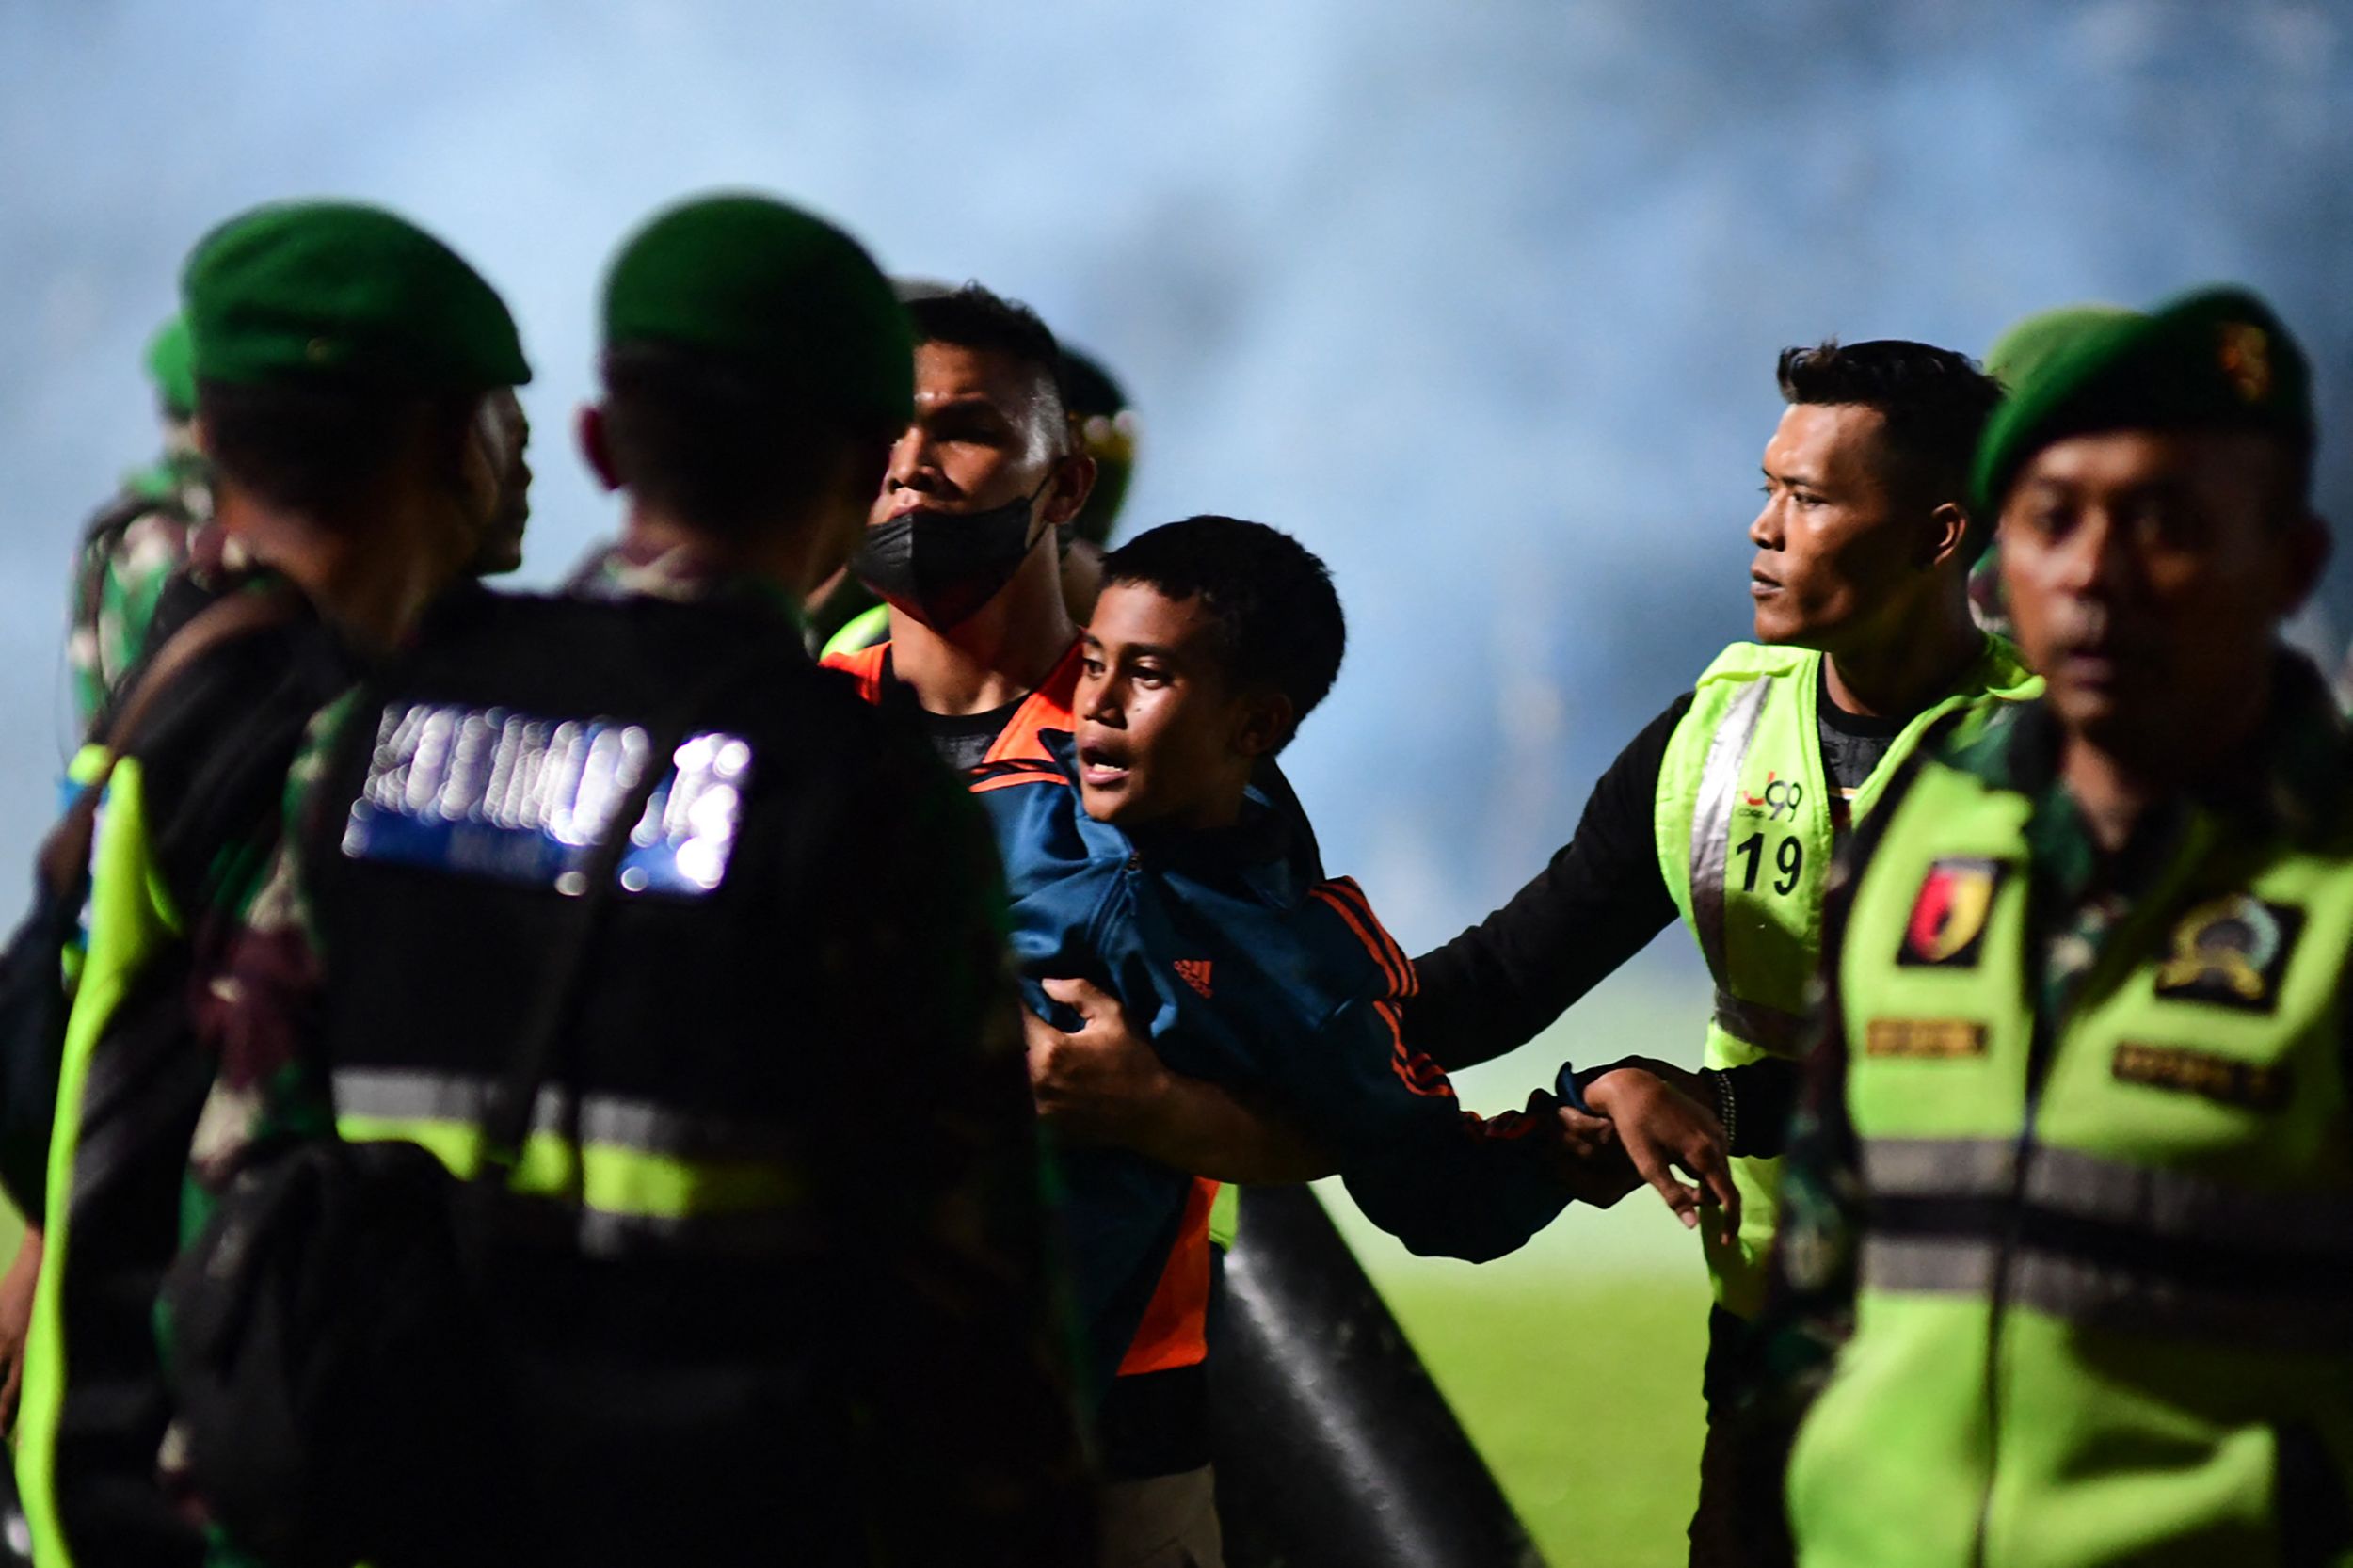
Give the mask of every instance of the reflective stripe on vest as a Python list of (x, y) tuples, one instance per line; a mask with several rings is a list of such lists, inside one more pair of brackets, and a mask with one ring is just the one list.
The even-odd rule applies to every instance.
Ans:
[(1693, 931), (1721, 995), (1726, 995), (1728, 966), (1725, 931), (1726, 879), (1739, 779), (1753, 741), (1758, 720), (1772, 687), (1769, 679), (1750, 680), (1715, 728), (1708, 744), (1690, 827), (1689, 898)]
[(81, 1146), (81, 1108), (95, 1052), (118, 1008), (156, 955), (182, 929), (155, 862), (145, 819), (143, 772), (136, 757), (126, 757), (114, 766), (93, 839), (88, 949), (70, 1015), (60, 1068), (59, 1101), (46, 1178), (47, 1228), (27, 1341), (14, 1457), (19, 1486), (40, 1568), (68, 1568), (72, 1560), (57, 1512), (56, 1458), (70, 1370), (64, 1290), (72, 1254), (72, 1205), (78, 1168), (88, 1158)]
[[(794, 1142), (781, 1126), (680, 1112), (643, 1101), (597, 1095), (579, 1098), (553, 1088), (542, 1090), (509, 1189), (523, 1197), (554, 1200), (527, 1219), (541, 1229), (564, 1228), (567, 1238), (593, 1256), (609, 1256), (648, 1245), (732, 1256), (812, 1243), (816, 1233)], [(338, 1132), (350, 1142), (409, 1141), (425, 1147), (461, 1178), (476, 1172), (484, 1151), (479, 1123), (489, 1078), (421, 1072), (346, 1069), (334, 1075)]]
[(2004, 1248), (2016, 1252), (2004, 1286), (2014, 1304), (2087, 1326), (2324, 1352), (2339, 1349), (2353, 1315), (2353, 1195), (2320, 1196), (2293, 1206), (2195, 1175), (2130, 1164), (2077, 1149), (2039, 1146), (2023, 1151), (2016, 1139), (1874, 1140), (1863, 1144), (1862, 1167), (1876, 1214), (1861, 1256), (1865, 1289), (1982, 1296), (1993, 1288)]

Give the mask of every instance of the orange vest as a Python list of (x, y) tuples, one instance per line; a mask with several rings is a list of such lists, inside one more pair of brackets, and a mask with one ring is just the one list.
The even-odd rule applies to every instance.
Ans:
[[(1196, 1176), (1187, 1197), (1177, 1236), (1139, 1327), (1121, 1362), (1118, 1375), (1128, 1376), (1196, 1365), (1206, 1358), (1205, 1326), (1210, 1277), (1209, 1218), (1219, 1183)], [(1075, 731), (1075, 693), (1081, 664), (1080, 644), (1075, 640), (1044, 681), (1024, 699), (984, 756), (982, 768), (1008, 760), (1051, 760), (1042, 738), (1047, 731)], [(866, 701), (880, 703), (890, 645), (887, 640), (856, 651), (824, 656), (823, 665), (851, 675)], [(1020, 772), (974, 778), (971, 788), (976, 792), (1048, 780), (1064, 781), (1058, 767), (1052, 775)]]

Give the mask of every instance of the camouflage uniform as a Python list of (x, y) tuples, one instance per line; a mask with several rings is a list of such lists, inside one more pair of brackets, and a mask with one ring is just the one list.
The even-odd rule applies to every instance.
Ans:
[(186, 567), (225, 575), (240, 563), (224, 534), (213, 525), (209, 465), (193, 450), (178, 449), (126, 480), (121, 494), (87, 527), (77, 558), (68, 648), (79, 735), (88, 736), (116, 688), (148, 648), (151, 630), (167, 584)]

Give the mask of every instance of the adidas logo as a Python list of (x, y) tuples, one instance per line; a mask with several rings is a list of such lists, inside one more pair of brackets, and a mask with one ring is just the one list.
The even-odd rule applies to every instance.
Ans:
[(1211, 996), (1211, 960), (1175, 960), (1174, 967), (1179, 977), (1199, 995), (1206, 999)]

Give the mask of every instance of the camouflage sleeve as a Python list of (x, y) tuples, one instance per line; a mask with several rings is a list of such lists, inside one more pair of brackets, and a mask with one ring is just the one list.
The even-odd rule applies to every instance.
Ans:
[(270, 860), (240, 907), (226, 912), (224, 935), (196, 999), (196, 1028), (218, 1063), (213, 1089), (199, 1124), (192, 1155), (193, 1186), (186, 1230), (191, 1237), (210, 1214), (210, 1194), (217, 1192), (254, 1147), (282, 1137), (320, 1134), (331, 1125), (331, 1102), (307, 1047), (315, 1022), (323, 976), (318, 933), (304, 885), (303, 845), (318, 783), (356, 700), (348, 693), (312, 716), (289, 773), (283, 801), (281, 830)]
[(877, 1525), (894, 1539), (888, 1560), (1051, 1565), (1091, 1563), (1093, 1497), (1071, 1391), (1075, 1347), (1032, 1100), (1006, 939), (1006, 910), (997, 857), (977, 806), (911, 736), (879, 771), (856, 782), (846, 803), (863, 831), (847, 834), (828, 883), (838, 890), (827, 968), (846, 982), (856, 1064), (831, 1126), (834, 1200), (855, 1252), (852, 1333), (868, 1341), (843, 1363), (859, 1368), (859, 1433), (884, 1498), (920, 1499), (920, 1506), (881, 1508)]
[(87, 735), (112, 694), (147, 649), (150, 632), (165, 588), (188, 560), (192, 524), (173, 506), (158, 504), (131, 518), (120, 527), (103, 525), (85, 541), (77, 565), (68, 651), (80, 732)]

